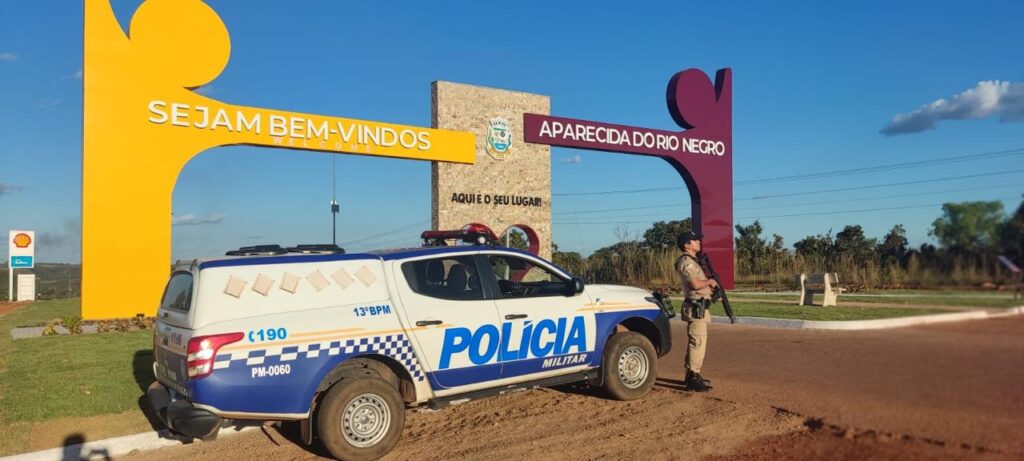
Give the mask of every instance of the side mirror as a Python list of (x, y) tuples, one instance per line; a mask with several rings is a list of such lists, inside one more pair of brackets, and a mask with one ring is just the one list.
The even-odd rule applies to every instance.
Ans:
[(566, 296), (574, 296), (583, 292), (585, 287), (584, 281), (578, 277), (573, 277), (566, 282)]

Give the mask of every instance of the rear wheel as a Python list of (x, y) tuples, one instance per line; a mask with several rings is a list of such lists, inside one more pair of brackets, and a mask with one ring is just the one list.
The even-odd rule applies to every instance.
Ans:
[(633, 332), (620, 332), (611, 336), (606, 344), (602, 369), (604, 389), (611, 397), (620, 400), (632, 400), (644, 396), (654, 385), (657, 375), (657, 353), (648, 338), (639, 333)]
[(371, 460), (380, 458), (390, 451), (398, 441), (404, 426), (405, 410), (404, 401), (394, 386), (381, 378), (369, 377), (367, 378), (343, 379), (328, 390), (317, 413), (317, 432), (328, 451), (336, 458), (342, 460)]

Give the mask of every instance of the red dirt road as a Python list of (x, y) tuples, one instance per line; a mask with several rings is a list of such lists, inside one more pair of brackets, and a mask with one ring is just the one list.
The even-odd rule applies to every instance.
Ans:
[(19, 302), (0, 302), (0, 316), (4, 315), (30, 305), (33, 301), (23, 301)]
[[(674, 321), (675, 349), (661, 361), (661, 383), (647, 398), (632, 402), (616, 402), (570, 390), (538, 390), (468, 403), (436, 412), (409, 412), (402, 441), (386, 459), (712, 459), (1024, 459), (1024, 352), (1024, 319), (1018, 317), (881, 331), (847, 332), (784, 330), (713, 324), (705, 372), (717, 388), (707, 395), (680, 391), (676, 383), (682, 376), (682, 323)], [(224, 438), (214, 443), (201, 443), (132, 455), (125, 459), (176, 460), (183, 458), (216, 458), (221, 461), (259, 459), (316, 459), (325, 454), (320, 447), (306, 448), (295, 442), (295, 428), (288, 426)]]
[(844, 428), (903, 435), (953, 446), (966, 446), (1024, 457), (1024, 398), (1024, 318), (1019, 316), (1001, 319), (961, 322), (900, 329), (850, 332), (723, 327), (713, 330), (706, 374), (717, 378), (715, 394), (723, 399), (771, 405)]

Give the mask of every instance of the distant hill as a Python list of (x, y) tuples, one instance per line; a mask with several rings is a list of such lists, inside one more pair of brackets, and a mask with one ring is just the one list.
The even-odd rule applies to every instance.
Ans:
[[(32, 269), (16, 269), (15, 278), (21, 274), (36, 273), (36, 299), (51, 299), (77, 297), (81, 296), (81, 264), (74, 264), (39, 263)], [(0, 264), (0, 300), (6, 301), (8, 297), (8, 271), (7, 264)]]

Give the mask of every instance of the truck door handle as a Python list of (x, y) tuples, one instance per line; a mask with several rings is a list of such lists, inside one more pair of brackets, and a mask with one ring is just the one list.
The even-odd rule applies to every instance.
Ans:
[(527, 318), (529, 316), (526, 314), (509, 314), (504, 316), (506, 320), (511, 320)]
[(416, 326), (421, 326), (439, 325), (443, 323), (443, 321), (441, 320), (422, 320), (416, 322)]

